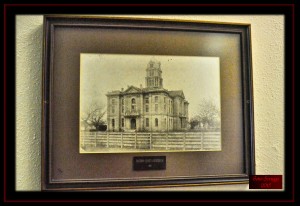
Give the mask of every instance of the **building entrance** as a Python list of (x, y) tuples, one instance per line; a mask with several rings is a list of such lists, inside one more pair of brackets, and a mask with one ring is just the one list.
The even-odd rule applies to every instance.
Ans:
[(131, 120), (131, 129), (136, 129), (136, 120), (137, 119), (133, 118)]

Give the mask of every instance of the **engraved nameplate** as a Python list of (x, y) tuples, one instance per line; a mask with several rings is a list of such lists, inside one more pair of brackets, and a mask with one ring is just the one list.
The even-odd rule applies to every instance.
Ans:
[(135, 156), (137, 157), (133, 157), (133, 170), (139, 171), (144, 170), (165, 170), (166, 168), (166, 156)]

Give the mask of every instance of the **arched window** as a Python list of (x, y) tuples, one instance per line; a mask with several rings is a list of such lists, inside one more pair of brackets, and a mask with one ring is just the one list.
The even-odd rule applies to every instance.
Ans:
[(156, 118), (155, 121), (155, 126), (158, 127), (158, 118)]
[(131, 109), (134, 110), (136, 109), (136, 100), (133, 98), (131, 101)]

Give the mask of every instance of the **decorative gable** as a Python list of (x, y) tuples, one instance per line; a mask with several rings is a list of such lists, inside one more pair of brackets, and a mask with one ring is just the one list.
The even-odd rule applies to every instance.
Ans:
[(125, 89), (124, 93), (136, 93), (141, 92), (141, 89), (138, 88), (133, 86), (130, 86), (126, 91)]

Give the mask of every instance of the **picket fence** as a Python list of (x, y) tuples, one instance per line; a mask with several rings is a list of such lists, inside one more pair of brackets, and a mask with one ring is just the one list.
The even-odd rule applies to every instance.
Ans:
[(80, 144), (82, 148), (88, 147), (107, 148), (141, 149), (150, 150), (221, 150), (221, 132), (175, 132), (157, 133), (153, 132), (149, 133), (145, 132), (81, 132), (80, 138), (81, 138)]

